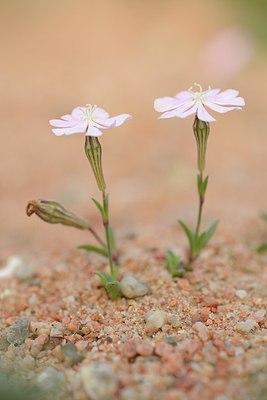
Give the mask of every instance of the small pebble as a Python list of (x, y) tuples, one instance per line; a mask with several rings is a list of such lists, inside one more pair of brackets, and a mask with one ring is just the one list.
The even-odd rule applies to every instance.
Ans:
[(158, 309), (154, 311), (149, 311), (145, 316), (146, 324), (146, 328), (151, 328), (156, 330), (154, 331), (156, 331), (161, 328), (164, 324), (168, 323), (169, 319), (169, 317), (168, 313), (162, 310)]
[(196, 331), (198, 336), (201, 340), (206, 341), (209, 339), (209, 331), (205, 324), (201, 322), (196, 322), (193, 326), (193, 330), (195, 330)]
[(49, 339), (47, 335), (43, 334), (39, 336), (33, 341), (33, 342), (31, 346), (31, 355), (34, 357), (38, 356), (38, 354), (42, 351), (44, 346), (48, 341)]
[(15, 275), (18, 280), (22, 282), (24, 281), (28, 281), (32, 279), (36, 273), (34, 268), (26, 264), (22, 263), (16, 268)]
[(144, 281), (140, 278), (133, 274), (127, 274), (121, 279), (120, 284), (120, 288), (123, 295), (127, 298), (134, 298), (146, 295), (147, 294), (151, 292), (149, 285)]
[(127, 341), (122, 345), (121, 350), (122, 354), (129, 359), (130, 359), (134, 358), (137, 354), (136, 345), (133, 341)]
[(172, 327), (176, 328), (181, 326), (181, 324), (179, 318), (177, 316), (170, 314), (168, 314), (168, 321), (171, 325)]
[(23, 261), (21, 257), (17, 256), (11, 256), (7, 261), (6, 265), (2, 268), (0, 270), (0, 279), (5, 279), (14, 276), (14, 273), (15, 275), (17, 269), (23, 265)]
[(153, 347), (150, 343), (142, 342), (140, 343), (138, 343), (136, 347), (137, 353), (142, 356), (151, 356), (153, 353)]
[(112, 364), (107, 362), (94, 362), (83, 366), (80, 370), (81, 379), (83, 384), (84, 389), (86, 393), (91, 400), (115, 400), (115, 393), (117, 389), (118, 385), (118, 379)]
[(30, 331), (34, 334), (38, 336), (45, 334), (45, 335), (49, 335), (51, 330), (51, 324), (46, 322), (31, 322), (30, 325)]
[(247, 297), (247, 291), (240, 289), (238, 290), (236, 290), (235, 294), (238, 298), (243, 299), (246, 297)]
[(16, 346), (21, 345), (29, 335), (29, 319), (26, 317), (22, 317), (18, 319), (17, 319), (14, 324), (7, 328), (7, 333), (6, 337), (7, 341), (11, 344), (13, 344)]
[(63, 324), (59, 322), (56, 321), (51, 324), (50, 337), (53, 338), (63, 338), (64, 336), (64, 332), (65, 330)]
[(258, 325), (256, 321), (252, 319), (247, 319), (246, 321), (242, 321), (236, 324), (235, 328), (237, 332), (246, 334), (254, 330)]

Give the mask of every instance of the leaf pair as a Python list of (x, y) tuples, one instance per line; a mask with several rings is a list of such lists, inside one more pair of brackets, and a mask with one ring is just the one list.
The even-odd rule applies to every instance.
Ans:
[(115, 300), (120, 297), (121, 297), (121, 291), (119, 283), (117, 280), (118, 270), (118, 268), (114, 268), (113, 275), (109, 274), (105, 272), (96, 272), (96, 275), (98, 275), (101, 281), (111, 300)]
[(218, 223), (218, 221), (216, 221), (205, 231), (197, 235), (184, 223), (183, 223), (180, 219), (179, 222), (185, 233), (188, 239), (190, 247), (190, 257), (192, 260), (195, 259), (207, 244), (216, 230)]
[(203, 199), (205, 195), (208, 183), (208, 175), (203, 181), (201, 175), (197, 175), (197, 184), (199, 196)]
[(173, 278), (178, 277), (183, 277), (185, 273), (185, 270), (181, 262), (180, 257), (176, 256), (171, 250), (168, 250), (166, 254), (165, 260), (167, 269), (169, 271)]

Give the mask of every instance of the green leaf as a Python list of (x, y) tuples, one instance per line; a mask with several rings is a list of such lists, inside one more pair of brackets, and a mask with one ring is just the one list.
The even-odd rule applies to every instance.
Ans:
[(109, 296), (112, 300), (116, 300), (119, 297), (121, 297), (121, 292), (119, 282), (113, 279), (112, 276), (107, 273), (103, 272), (96, 272), (100, 279), (103, 284), (103, 285)]
[(204, 196), (207, 188), (208, 182), (209, 177), (207, 175), (202, 184), (202, 191), (203, 191), (202, 195)]
[(256, 248), (256, 250), (258, 253), (262, 253), (266, 251), (267, 251), (267, 243), (264, 243), (262, 244)]
[(203, 180), (202, 180), (200, 175), (197, 175), (197, 180), (198, 192), (200, 197), (204, 197), (205, 196), (206, 188), (207, 190), (208, 180), (208, 176)]
[(262, 213), (261, 216), (261, 218), (267, 222), (267, 213)]
[(181, 262), (179, 257), (175, 255), (172, 251), (168, 250), (165, 257), (166, 266), (168, 271), (169, 271), (173, 278), (176, 277), (183, 277), (185, 272), (184, 270), (180, 268), (180, 266)]
[(194, 255), (198, 255), (200, 252), (205, 246), (205, 241), (206, 233), (205, 231), (203, 232), (195, 239), (196, 243), (195, 248), (196, 246), (196, 254)]
[(78, 249), (81, 249), (89, 252), (93, 252), (99, 254), (103, 256), (108, 257), (108, 253), (106, 249), (104, 248), (92, 245), (89, 245), (86, 244), (78, 246)]
[(109, 283), (108, 284), (105, 288), (107, 291), (109, 295), (109, 296), (112, 300), (116, 300), (117, 298), (121, 297), (122, 293), (121, 292), (120, 286), (118, 281), (114, 281)]
[(208, 229), (205, 233), (205, 236), (203, 242), (203, 248), (205, 247), (213, 235), (218, 225), (219, 221), (215, 221)]
[(92, 200), (95, 204), (96, 206), (99, 210), (103, 218), (105, 216), (105, 212), (104, 208), (96, 199), (92, 198)]
[(187, 225), (180, 220), (177, 222), (179, 222), (185, 233), (188, 239), (190, 245), (191, 253), (193, 253), (195, 248), (195, 239), (194, 234), (187, 226)]

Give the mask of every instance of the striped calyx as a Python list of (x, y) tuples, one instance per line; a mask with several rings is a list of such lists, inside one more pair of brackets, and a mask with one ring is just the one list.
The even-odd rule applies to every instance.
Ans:
[(196, 116), (194, 122), (193, 126), (194, 134), (196, 139), (198, 155), (198, 171), (203, 172), (205, 168), (205, 158), (207, 145), (208, 135), (209, 137), (210, 128), (209, 123), (201, 120)]
[(106, 186), (103, 174), (102, 167), (102, 151), (100, 143), (97, 137), (91, 136), (85, 136), (85, 152), (91, 166), (98, 185), (99, 189), (101, 192), (105, 192)]
[(28, 202), (26, 210), (27, 215), (30, 216), (33, 214), (35, 214), (44, 221), (49, 223), (56, 224), (60, 224), (73, 227), (84, 230), (89, 229), (88, 222), (77, 216), (73, 213), (67, 210), (60, 204), (56, 202), (42, 199), (37, 200), (32, 200)]

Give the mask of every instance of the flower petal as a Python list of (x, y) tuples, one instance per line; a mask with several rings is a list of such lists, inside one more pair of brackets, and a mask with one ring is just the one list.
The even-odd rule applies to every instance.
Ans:
[(227, 107), (220, 105), (211, 102), (205, 101), (204, 105), (215, 111), (220, 113), (224, 113), (235, 110), (241, 109), (241, 107)]
[(154, 101), (154, 109), (158, 112), (163, 112), (171, 110), (175, 108), (176, 107), (181, 103), (176, 99), (172, 97), (162, 97), (164, 98), (159, 98)]
[(53, 133), (58, 136), (74, 134), (79, 133), (85, 133), (87, 125), (85, 120), (84, 122), (83, 122), (72, 127), (63, 128), (65, 127), (60, 128), (52, 129)]
[(109, 114), (104, 109), (97, 107), (93, 112), (93, 119), (100, 119), (105, 118), (103, 119), (109, 118)]
[(177, 109), (176, 117), (178, 117), (182, 119), (183, 119), (195, 113), (196, 113), (198, 106), (198, 105), (196, 102), (191, 108), (185, 111), (180, 112), (179, 113)]
[(165, 113), (160, 116), (159, 119), (163, 119), (167, 118), (176, 117), (185, 118), (181, 115), (184, 115), (184, 112), (191, 111), (192, 107), (195, 109), (192, 111), (194, 112), (188, 112), (190, 113), (186, 115), (190, 115), (196, 111), (196, 108), (194, 108), (195, 102), (195, 100), (190, 101), (184, 102), (179, 106), (174, 109), (176, 110), (172, 110)]
[(218, 98), (225, 98), (230, 99), (235, 97), (238, 96), (239, 92), (239, 91), (233, 89), (229, 89), (224, 91), (223, 91), (216, 96)]
[(98, 137), (102, 135), (104, 133), (101, 130), (96, 127), (92, 125), (90, 125), (87, 130), (86, 135), (87, 136), (91, 136)]
[(215, 121), (215, 120), (207, 111), (202, 104), (203, 103), (198, 103), (197, 106), (197, 116), (200, 120), (208, 122)]
[(245, 101), (244, 98), (240, 97), (235, 97), (237, 98), (227, 99), (223, 99), (217, 100), (216, 97), (214, 101), (211, 101), (216, 104), (222, 105), (237, 106), (243, 106), (245, 105)]
[(71, 116), (75, 118), (77, 120), (82, 120), (87, 109), (86, 107), (77, 107), (75, 108), (74, 108), (71, 114)]
[(185, 101), (192, 100), (193, 96), (191, 95), (193, 94), (188, 91), (182, 91), (178, 93), (175, 96), (175, 98), (181, 101)]
[(66, 121), (65, 119), (65, 121), (61, 119), (53, 119), (49, 121), (50, 125), (54, 126), (55, 127), (61, 128), (66, 127), (71, 127), (75, 125), (77, 125), (77, 121), (72, 119), (73, 120)]
[(122, 124), (128, 120), (132, 119), (132, 116), (128, 114), (122, 114), (117, 116), (101, 120), (95, 121), (100, 123), (103, 129), (109, 129), (109, 128), (121, 126)]
[(175, 117), (177, 117), (177, 111), (175, 108), (174, 110), (168, 111), (159, 116), (158, 119), (165, 119)]

